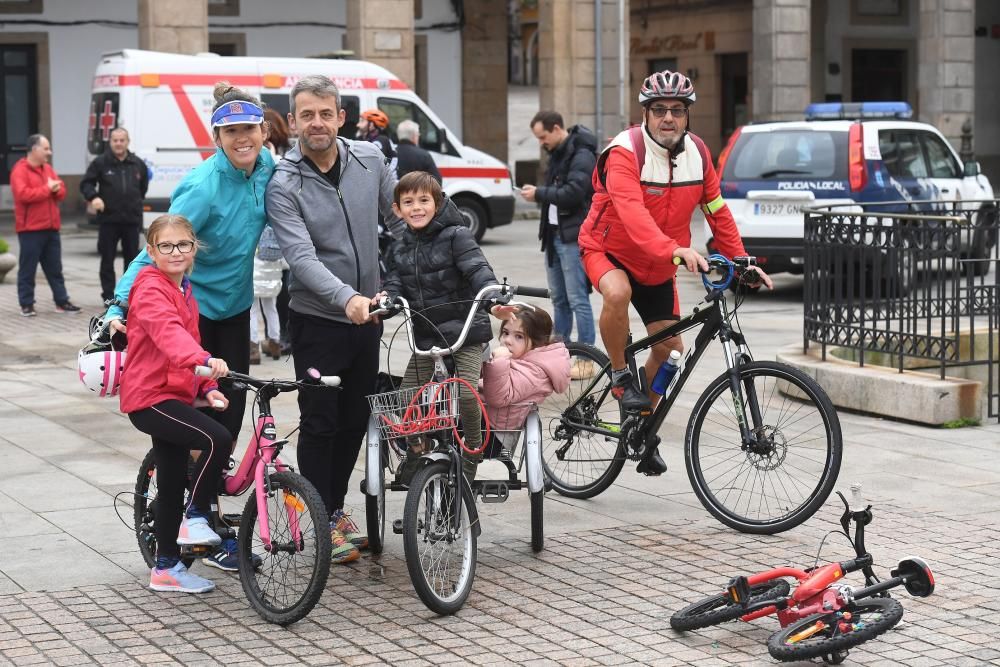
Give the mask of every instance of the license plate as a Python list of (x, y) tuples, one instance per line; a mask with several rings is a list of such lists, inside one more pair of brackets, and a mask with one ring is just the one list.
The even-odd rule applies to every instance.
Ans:
[(794, 202), (754, 202), (754, 215), (770, 217), (777, 216), (797, 216), (801, 215), (802, 203)]

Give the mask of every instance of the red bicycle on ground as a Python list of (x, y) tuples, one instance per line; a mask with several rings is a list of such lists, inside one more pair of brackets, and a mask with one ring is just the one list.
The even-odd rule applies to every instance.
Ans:
[[(837, 492), (846, 507), (840, 521), (844, 534), (855, 549), (857, 558), (848, 561), (831, 563), (802, 570), (789, 567), (781, 567), (749, 576), (737, 576), (730, 581), (723, 593), (708, 597), (677, 612), (670, 619), (671, 627), (679, 631), (699, 629), (738, 619), (748, 621), (775, 614), (783, 628), (768, 639), (767, 646), (772, 657), (780, 661), (790, 661), (821, 658), (828, 664), (840, 664), (847, 658), (848, 650), (891, 629), (903, 618), (903, 606), (890, 596), (888, 590), (902, 585), (911, 596), (926, 597), (934, 592), (934, 577), (929, 567), (921, 558), (911, 557), (900, 561), (888, 580), (880, 581), (872, 569), (874, 559), (864, 546), (864, 529), (872, 521), (871, 504), (863, 510), (853, 510), (842, 494)], [(861, 571), (865, 577), (865, 588), (857, 589), (839, 582), (847, 573)], [(786, 579), (790, 577), (798, 582), (793, 592)], [(855, 525), (854, 540), (849, 536), (852, 521)], [(860, 507), (860, 493), (855, 493), (853, 500)]]

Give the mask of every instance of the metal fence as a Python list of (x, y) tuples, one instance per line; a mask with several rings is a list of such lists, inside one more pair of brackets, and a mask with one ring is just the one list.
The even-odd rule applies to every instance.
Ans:
[[(985, 382), (989, 417), (1000, 417), (1000, 391), (996, 377), (1000, 336), (1000, 276), (997, 201), (983, 201), (966, 210), (937, 202), (898, 202), (864, 206), (830, 206), (805, 211), (804, 348), (815, 342), (821, 345), (824, 361), (830, 346), (853, 349), (856, 362), (891, 366), (901, 371), (934, 368), (944, 377), (947, 369), (980, 366), (975, 375)], [(923, 207), (925, 212), (898, 213)]]

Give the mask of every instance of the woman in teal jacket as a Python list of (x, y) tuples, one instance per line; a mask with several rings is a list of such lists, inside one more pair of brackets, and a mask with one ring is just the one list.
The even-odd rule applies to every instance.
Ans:
[[(217, 151), (188, 174), (172, 194), (169, 213), (185, 216), (192, 224), (201, 248), (190, 277), (200, 309), (199, 327), (202, 345), (213, 357), (224, 359), (232, 370), (246, 374), (249, 369), (249, 349), (247, 338), (253, 294), (253, 259), (266, 219), (264, 204), (265, 188), (274, 170), (274, 161), (269, 151), (261, 150), (267, 135), (260, 100), (224, 82), (216, 85), (212, 124)], [(116, 286), (115, 297), (122, 306), (111, 305), (106, 316), (114, 330), (126, 331), (121, 321), (133, 281), (140, 270), (153, 262), (144, 249), (132, 262)], [(245, 392), (226, 392), (230, 405), (224, 412), (208, 411), (229, 430), (235, 443), (239, 434), (245, 408)], [(235, 544), (229, 545), (231, 550), (224, 549), (205, 562), (225, 570), (236, 571)]]

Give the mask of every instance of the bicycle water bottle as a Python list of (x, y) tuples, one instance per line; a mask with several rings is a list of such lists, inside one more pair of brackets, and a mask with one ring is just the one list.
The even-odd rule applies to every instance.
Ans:
[(862, 511), (865, 506), (864, 498), (862, 492), (862, 485), (859, 481), (851, 484), (850, 488), (851, 492), (851, 507), (852, 511)]
[(669, 355), (668, 359), (661, 364), (654, 378), (651, 386), (653, 391), (657, 394), (664, 395), (679, 367), (679, 362), (682, 355), (676, 350), (672, 350)]

